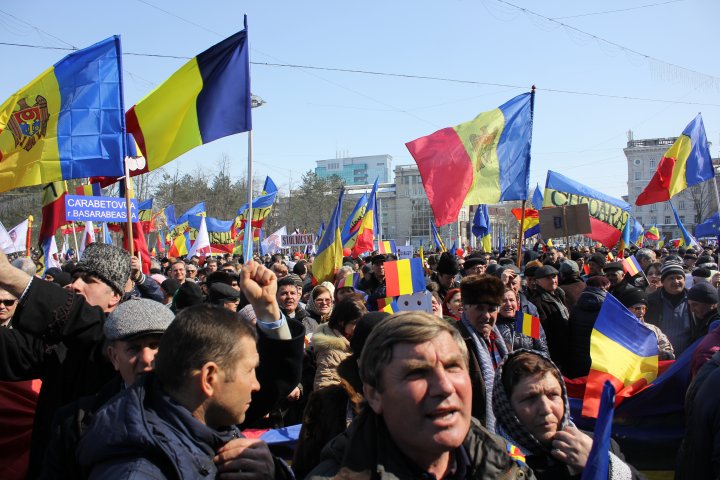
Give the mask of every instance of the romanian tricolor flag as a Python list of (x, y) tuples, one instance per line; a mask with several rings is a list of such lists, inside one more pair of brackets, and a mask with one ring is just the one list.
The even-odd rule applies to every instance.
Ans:
[(344, 189), (340, 189), (338, 201), (322, 238), (319, 243), (317, 253), (311, 269), (312, 280), (313, 284), (318, 284), (324, 281), (333, 281), (337, 270), (342, 266), (343, 256), (343, 248), (340, 227), (340, 217), (342, 209)]
[(658, 228), (654, 225), (653, 225), (644, 233), (644, 237), (649, 240), (657, 241), (660, 240), (660, 234)]
[(636, 205), (645, 205), (669, 200), (674, 196), (689, 187), (714, 178), (715, 172), (712, 163), (709, 147), (701, 114), (698, 114), (688, 125), (672, 146), (665, 153), (659, 163), (657, 171), (643, 191), (636, 199)]
[(392, 314), (398, 312), (399, 308), (396, 301), (392, 296), (387, 298), (378, 298), (377, 301), (378, 307), (378, 311), (384, 312)]
[(90, 196), (102, 196), (101, 187), (99, 183), (90, 183), (92, 184), (81, 185), (76, 187), (75, 195)]
[(426, 193), (434, 214), (437, 225), (441, 226), (456, 220), (463, 205), (492, 204), (507, 200), (527, 200), (529, 190), (530, 152), (532, 133), (532, 109), (534, 93), (524, 93), (510, 100), (496, 109), (482, 113), (472, 120), (454, 127), (449, 127), (407, 143), (407, 147), (418, 166)]
[(168, 252), (168, 256), (171, 257), (178, 258), (186, 256), (188, 252), (188, 248), (187, 245), (189, 241), (187, 234), (181, 234), (173, 239), (171, 246)]
[(699, 246), (697, 241), (687, 230), (684, 226), (679, 216), (677, 211), (671, 201), (669, 201), (678, 227), (682, 235), (682, 243), (679, 245), (688, 247), (694, 245)]
[(146, 160), (144, 167), (132, 170), (135, 175), (159, 168), (193, 148), (230, 135), (251, 130), (251, 103), (247, 25), (245, 29), (222, 41), (190, 60), (162, 84), (128, 110), (126, 115), (128, 132), (132, 133)]
[(122, 77), (120, 67), (120, 37), (114, 36), (89, 47), (72, 53), (46, 70), (0, 105), (0, 193), (16, 188), (76, 178), (98, 176), (120, 176), (124, 174), (124, 123), (122, 95)]
[(356, 257), (363, 253), (373, 250), (373, 243), (375, 236), (375, 229), (377, 212), (376, 211), (376, 194), (378, 183), (378, 178), (376, 178), (371, 193), (370, 193), (366, 209), (358, 228), (354, 246), (352, 248), (352, 256)]
[(644, 325), (612, 295), (608, 294), (602, 305), (592, 332), (590, 354), (592, 362), (587, 381), (582, 412), (583, 416), (596, 417), (603, 386), (606, 380), (614, 386), (617, 393), (617, 403), (639, 391), (656, 378), (658, 374), (658, 349), (656, 334)]
[(380, 254), (389, 254), (396, 255), (397, 251), (396, 240), (390, 240), (388, 241), (380, 241), (376, 242), (375, 246), (375, 250)]
[(515, 461), (524, 465), (526, 461), (526, 457), (520, 449), (516, 446), (510, 443), (507, 443), (507, 452), (510, 457)]
[[(252, 216), (251, 225), (255, 228), (261, 228), (265, 220), (269, 215), (277, 195), (278, 190), (276, 185), (270, 177), (266, 177), (262, 193), (260, 196), (252, 200)], [(246, 203), (239, 208), (236, 215), (235, 224), (235, 229), (244, 229), (248, 214), (248, 204)]]
[(528, 313), (526, 313), (520, 310), (516, 313), (515, 324), (515, 330), (519, 333), (535, 339), (539, 339), (541, 330), (540, 319)]
[[(537, 234), (540, 233), (539, 211), (535, 209), (525, 209), (525, 216), (523, 226), (524, 238), (528, 238)], [(516, 208), (511, 210), (513, 214), (519, 222), (522, 220), (522, 208)]]
[(417, 258), (386, 262), (384, 263), (386, 290), (386, 295), (390, 297), (394, 297), (402, 295), (408, 295), (425, 290), (426, 286), (424, 272), (421, 260)]
[(642, 269), (634, 254), (633, 255), (623, 260), (623, 270), (633, 276), (637, 274), (642, 271)]
[(622, 200), (614, 198), (577, 182), (554, 171), (548, 171), (544, 197), (544, 207), (553, 207), (585, 203), (588, 204), (590, 217), (591, 233), (586, 236), (611, 248), (615, 246), (620, 239), (621, 235), (630, 216), (630, 205)]

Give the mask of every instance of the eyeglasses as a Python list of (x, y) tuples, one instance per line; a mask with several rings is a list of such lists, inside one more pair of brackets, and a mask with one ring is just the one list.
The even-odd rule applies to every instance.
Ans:
[(3, 306), (9, 307), (13, 305), (17, 302), (17, 299), (0, 299), (0, 304), (5, 305)]
[(317, 298), (313, 301), (316, 303), (325, 303), (329, 304), (332, 303), (332, 299), (329, 299)]

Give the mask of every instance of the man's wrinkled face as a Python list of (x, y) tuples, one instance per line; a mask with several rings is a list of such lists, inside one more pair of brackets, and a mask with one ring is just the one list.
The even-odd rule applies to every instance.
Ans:
[(495, 326), (500, 307), (499, 305), (493, 305), (484, 303), (476, 304), (469, 304), (465, 303), (463, 306), (463, 313), (472, 326), (485, 338), (489, 338), (490, 334)]
[(551, 293), (558, 289), (558, 275), (551, 275), (541, 278), (536, 278), (535, 281), (538, 286), (544, 290)]
[(126, 385), (132, 385), (140, 374), (154, 370), (153, 362), (158, 350), (161, 335), (157, 334), (143, 336), (129, 340), (117, 340), (111, 343), (108, 347), (108, 356), (116, 371), (118, 371)]
[(593, 276), (602, 275), (602, 267), (597, 263), (593, 261), (588, 261), (590, 262), (587, 262), (589, 272), (589, 276)]
[(696, 319), (702, 319), (706, 317), (709, 313), (717, 311), (718, 304), (709, 304), (700, 302), (693, 300), (688, 300), (688, 305), (691, 311)]
[(453, 283), (455, 276), (451, 274), (439, 273), (438, 274), (438, 282), (442, 287), (446, 288), (450, 288)]
[(443, 332), (432, 340), (421, 344), (401, 343), (393, 346), (391, 363), (383, 370), (380, 388), (373, 388), (366, 384), (365, 393), (370, 407), (378, 415), (382, 416), (390, 435), (401, 450), (412, 459), (435, 458), (460, 446), (468, 433), (471, 419), (472, 389), (466, 361), (453, 337), (448, 332)]
[(605, 272), (605, 276), (610, 283), (611, 287), (615, 287), (621, 283), (625, 273), (621, 270), (611, 270)]

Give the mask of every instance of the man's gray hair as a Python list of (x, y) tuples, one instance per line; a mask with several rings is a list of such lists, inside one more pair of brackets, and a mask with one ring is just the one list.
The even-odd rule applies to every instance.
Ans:
[(654, 252), (650, 249), (646, 248), (640, 248), (635, 254), (636, 259), (640, 262), (646, 260), (652, 262), (656, 260), (656, 256)]
[(409, 311), (392, 315), (378, 324), (369, 335), (361, 354), (360, 361), (360, 375), (362, 382), (382, 392), (384, 389), (382, 385), (382, 373), (392, 361), (393, 346), (401, 343), (420, 344), (433, 340), (444, 332), (449, 333), (457, 344), (467, 366), (469, 360), (467, 346), (460, 332), (453, 326), (445, 320), (425, 312), (415, 311)]

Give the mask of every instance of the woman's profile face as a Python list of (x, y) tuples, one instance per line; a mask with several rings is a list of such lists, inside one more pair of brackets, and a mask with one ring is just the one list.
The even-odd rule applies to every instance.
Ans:
[(561, 428), (561, 424), (564, 413), (564, 403), (560, 384), (555, 376), (550, 372), (524, 376), (514, 387), (510, 398), (511, 404), (519, 420), (538, 441), (546, 445), (550, 445), (557, 431)]

